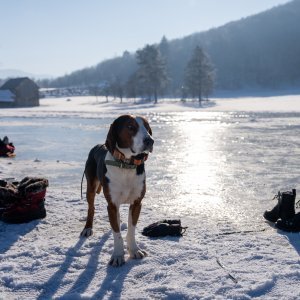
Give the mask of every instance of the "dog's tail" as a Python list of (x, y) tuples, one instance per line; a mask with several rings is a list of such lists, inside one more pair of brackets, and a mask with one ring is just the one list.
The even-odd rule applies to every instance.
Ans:
[(81, 201), (83, 199), (82, 195), (83, 185), (83, 181), (85, 174), (85, 169), (82, 176), (81, 185)]

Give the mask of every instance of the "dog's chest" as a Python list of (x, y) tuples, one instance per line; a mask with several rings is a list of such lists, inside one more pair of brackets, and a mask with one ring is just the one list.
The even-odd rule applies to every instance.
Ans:
[(145, 179), (145, 172), (137, 176), (136, 170), (128, 169), (123, 169), (113, 166), (107, 166), (107, 171), (106, 176), (109, 180), (109, 190), (112, 202), (117, 205), (126, 204), (133, 204), (135, 200), (141, 197), (142, 193), (144, 189)]

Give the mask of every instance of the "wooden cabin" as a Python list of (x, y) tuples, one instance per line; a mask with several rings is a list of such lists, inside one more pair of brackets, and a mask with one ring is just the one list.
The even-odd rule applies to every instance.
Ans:
[(39, 106), (39, 88), (35, 82), (27, 77), (20, 78), (10, 79), (3, 84), (0, 88), (0, 107), (22, 107)]

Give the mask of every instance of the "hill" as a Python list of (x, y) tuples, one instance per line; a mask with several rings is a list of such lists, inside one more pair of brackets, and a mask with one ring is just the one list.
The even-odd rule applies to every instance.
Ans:
[(243, 87), (278, 87), (282, 85), (300, 85), (300, 0), (295, 0), (284, 5), (279, 6), (259, 14), (201, 33), (197, 33), (170, 43), (171, 56), (174, 60), (171, 64), (174, 68), (171, 74), (175, 74), (177, 83), (180, 81), (182, 74), (180, 71), (184, 66), (191, 52), (196, 45), (202, 45), (204, 49), (208, 52), (217, 69), (218, 87), (226, 89), (237, 89)]
[[(200, 45), (207, 52), (216, 68), (217, 80), (216, 89), (266, 88), (279, 88), (283, 86), (300, 86), (300, 0), (295, 0), (286, 4), (275, 7), (267, 11), (203, 32), (195, 33), (183, 38), (170, 41), (164, 39), (158, 45), (167, 62), (171, 80), (169, 94), (173, 95), (180, 94), (185, 66), (196, 46)], [(116, 80), (125, 83), (136, 68), (135, 54), (125, 51), (123, 56), (101, 62), (97, 66), (80, 70), (54, 80), (50, 82), (50, 86), (74, 86), (100, 84), (99, 82)]]

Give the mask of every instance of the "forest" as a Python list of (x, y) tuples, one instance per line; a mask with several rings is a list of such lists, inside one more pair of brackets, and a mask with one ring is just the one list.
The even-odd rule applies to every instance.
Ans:
[[(216, 90), (236, 90), (248, 88), (263, 88), (274, 89), (284, 87), (300, 87), (300, 0), (294, 0), (284, 5), (278, 6), (264, 12), (203, 32), (195, 33), (180, 39), (169, 40), (164, 35), (160, 42), (155, 45), (163, 59), (169, 83), (161, 93), (170, 96), (181, 97), (185, 79), (186, 69), (196, 47), (201, 47), (208, 57), (214, 69), (214, 86)], [(124, 87), (131, 83), (135, 73), (139, 68), (137, 54), (142, 49), (138, 49), (134, 54), (125, 50), (122, 56), (103, 61), (95, 66), (76, 71), (61, 77), (50, 80), (43, 80), (38, 83), (42, 87), (88, 87), (101, 90), (102, 93), (111, 93), (106, 88), (115, 86)]]

